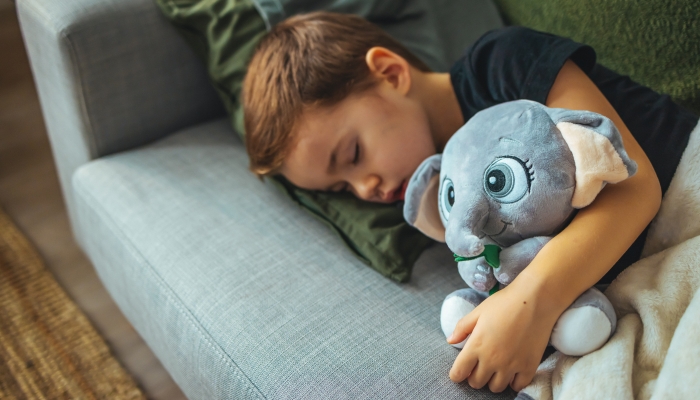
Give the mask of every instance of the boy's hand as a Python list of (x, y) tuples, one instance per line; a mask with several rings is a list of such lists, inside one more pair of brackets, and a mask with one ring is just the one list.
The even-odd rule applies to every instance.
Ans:
[[(467, 379), (471, 387), (479, 389), (488, 384), (489, 389), (494, 392), (501, 392), (510, 384), (514, 390), (519, 391), (532, 381), (550, 337), (553, 327), (562, 311), (554, 304), (542, 298), (542, 292), (529, 285), (524, 285), (516, 279), (513, 283), (486, 299), (468, 315), (461, 319), (448, 341), (452, 344), (461, 342), (467, 335), (471, 334), (463, 349), (456, 359), (450, 372), (450, 379), (457, 383)], [(517, 286), (518, 282), (522, 288)]]

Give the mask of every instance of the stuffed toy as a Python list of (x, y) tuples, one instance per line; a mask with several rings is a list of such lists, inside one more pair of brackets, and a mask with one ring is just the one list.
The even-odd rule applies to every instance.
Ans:
[[(460, 275), (470, 287), (452, 292), (443, 302), (441, 313), (441, 327), (447, 337), (451, 334), (459, 320), (471, 311), (491, 293), (508, 284), (531, 262), (542, 247), (571, 221), (577, 210), (590, 204), (605, 185), (619, 182), (633, 175), (637, 167), (624, 150), (621, 136), (610, 119), (592, 112), (549, 108), (534, 101), (518, 100), (497, 105), (479, 112), (454, 134), (446, 145), (443, 153), (434, 155), (423, 161), (410, 180), (405, 194), (404, 215), (407, 222), (434, 239), (445, 243), (455, 255)], [(609, 339), (616, 327), (616, 316), (611, 304), (604, 294), (595, 288), (589, 288), (557, 319), (549, 343), (566, 355), (583, 355), (598, 349)], [(454, 347), (463, 348), (464, 341)]]

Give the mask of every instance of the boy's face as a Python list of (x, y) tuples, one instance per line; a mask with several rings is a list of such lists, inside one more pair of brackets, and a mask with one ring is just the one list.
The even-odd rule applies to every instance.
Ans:
[(349, 191), (359, 198), (368, 201), (384, 203), (390, 203), (402, 200), (408, 180), (422, 161), (436, 152), (425, 111), (417, 101), (398, 92), (388, 82), (379, 82), (376, 86), (357, 94), (350, 95), (335, 106), (309, 109), (304, 112), (295, 127), (294, 135), (296, 140), (282, 167), (281, 173), (291, 182), (301, 188), (325, 191)]

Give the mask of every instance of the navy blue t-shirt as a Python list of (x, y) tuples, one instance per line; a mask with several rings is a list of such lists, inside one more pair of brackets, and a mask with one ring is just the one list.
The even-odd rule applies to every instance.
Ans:
[[(615, 109), (649, 158), (659, 179), (663, 194), (667, 190), (689, 139), (690, 132), (698, 123), (698, 116), (674, 103), (668, 95), (662, 95), (596, 63), (596, 54), (592, 48), (568, 39), (522, 27), (509, 27), (488, 32), (467, 49), (464, 56), (455, 63), (450, 72), (452, 84), (461, 108), (465, 121), (481, 110), (493, 105), (512, 100), (527, 99), (544, 104), (557, 75), (567, 59), (571, 59), (587, 74)], [(600, 283), (609, 283), (625, 268), (639, 259), (647, 233), (646, 229), (609, 272), (601, 279)]]

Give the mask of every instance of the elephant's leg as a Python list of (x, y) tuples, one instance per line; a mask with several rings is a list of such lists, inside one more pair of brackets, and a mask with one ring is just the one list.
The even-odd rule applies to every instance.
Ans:
[(550, 342), (556, 349), (567, 355), (576, 356), (585, 355), (598, 349), (604, 345), (616, 329), (616, 316), (612, 305), (605, 295), (597, 289), (591, 288), (585, 292), (560, 316), (553, 329)]
[[(459, 320), (465, 316), (484, 300), (488, 295), (469, 288), (458, 290), (448, 295), (443, 302), (441, 312), (441, 327), (446, 337), (450, 336), (454, 330)], [(453, 344), (453, 346), (460, 349), (464, 346), (466, 339), (458, 344)]]

